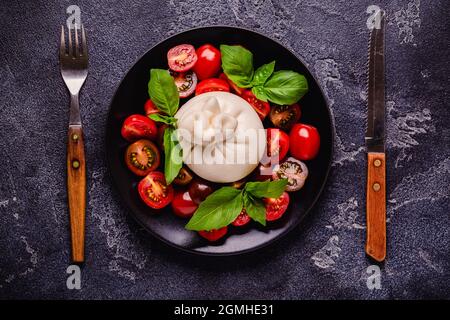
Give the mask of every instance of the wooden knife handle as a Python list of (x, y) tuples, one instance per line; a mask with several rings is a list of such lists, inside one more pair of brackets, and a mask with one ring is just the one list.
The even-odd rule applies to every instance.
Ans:
[(85, 227), (86, 190), (86, 168), (84, 146), (82, 125), (70, 125), (68, 133), (67, 168), (68, 196), (71, 232), (72, 261), (76, 263), (80, 263), (84, 262), (84, 249)]
[(366, 253), (375, 260), (381, 262), (385, 259), (386, 255), (386, 172), (385, 153), (370, 153), (369, 151), (368, 156), (367, 196), (366, 201), (367, 236), (366, 241)]

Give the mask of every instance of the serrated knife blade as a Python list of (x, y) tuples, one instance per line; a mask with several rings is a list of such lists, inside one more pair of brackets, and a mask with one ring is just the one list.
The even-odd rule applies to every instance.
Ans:
[(367, 231), (365, 252), (372, 258), (380, 262), (384, 260), (386, 256), (386, 167), (385, 144), (385, 35), (385, 13), (379, 10), (379, 28), (372, 29), (369, 41), (368, 66), (368, 90), (367, 129), (365, 138), (367, 147), (367, 178), (366, 201), (366, 221)]

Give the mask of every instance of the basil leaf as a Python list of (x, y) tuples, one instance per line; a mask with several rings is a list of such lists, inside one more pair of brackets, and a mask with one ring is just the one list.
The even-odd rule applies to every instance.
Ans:
[(274, 103), (281, 105), (290, 105), (297, 102), (299, 100), (308, 92), (308, 84), (306, 78), (302, 75), (296, 72), (287, 70), (282, 70), (280, 71), (274, 72), (264, 85), (253, 88), (252, 91), (258, 98), (262, 97)]
[(286, 178), (272, 181), (268, 180), (261, 182), (250, 182), (246, 183), (245, 190), (248, 193), (257, 198), (276, 198), (280, 197), (283, 193), (288, 182)]
[(164, 144), (165, 160), (164, 167), (165, 177), (167, 184), (171, 184), (172, 182), (177, 176), (182, 166), (182, 149), (177, 140), (174, 127), (170, 126), (164, 130)]
[(263, 86), (256, 86), (252, 88), (252, 92), (258, 99), (263, 101), (266, 102), (268, 101), (268, 98), (265, 91)]
[(247, 213), (252, 219), (258, 222), (264, 226), (266, 225), (266, 209), (261, 199), (254, 198), (246, 193), (245, 192), (244, 199), (244, 206)]
[(150, 69), (150, 80), (148, 84), (148, 91), (150, 98), (155, 104), (159, 110), (171, 116), (175, 115), (179, 105), (179, 94), (173, 78), (172, 78), (167, 70), (161, 69)]
[(218, 229), (226, 226), (233, 222), (240, 213), (243, 207), (243, 196), (242, 191), (232, 187), (222, 187), (207, 197), (200, 205), (188, 223), (185, 228), (189, 230), (199, 231), (204, 230), (209, 231), (213, 229)]
[(272, 63), (265, 64), (259, 67), (254, 73), (252, 84), (254, 86), (264, 85), (264, 84), (272, 74), (274, 71), (275, 65), (275, 61), (270, 62)]
[(222, 67), (224, 71), (228, 78), (239, 87), (243, 88), (247, 88), (252, 86), (251, 82), (253, 77), (254, 70), (253, 65), (253, 56), (251, 52), (241, 46), (236, 46), (220, 45), (221, 56), (222, 60)]
[(161, 122), (169, 125), (173, 125), (176, 124), (176, 118), (172, 117), (173, 116), (168, 116), (156, 113), (149, 115), (149, 118), (157, 122)]

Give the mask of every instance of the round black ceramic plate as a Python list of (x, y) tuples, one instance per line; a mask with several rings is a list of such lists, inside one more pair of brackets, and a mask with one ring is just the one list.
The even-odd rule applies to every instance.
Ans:
[[(107, 159), (115, 185), (134, 218), (152, 234), (161, 240), (179, 249), (193, 253), (205, 255), (229, 255), (240, 254), (262, 248), (285, 235), (297, 225), (312, 207), (318, 198), (325, 184), (330, 166), (332, 155), (333, 132), (331, 115), (322, 90), (303, 62), (281, 44), (263, 35), (244, 29), (233, 27), (205, 27), (187, 31), (173, 36), (156, 45), (146, 53), (133, 65), (120, 84), (113, 98), (110, 108), (107, 126)], [(176, 217), (169, 206), (161, 210), (154, 210), (144, 205), (140, 199), (136, 187), (139, 179), (128, 170), (124, 162), (124, 153), (128, 144), (121, 136), (120, 131), (122, 123), (127, 116), (137, 113), (143, 114), (143, 106), (148, 97), (147, 87), (150, 68), (167, 68), (166, 52), (172, 47), (184, 43), (189, 43), (197, 47), (205, 43), (211, 43), (217, 47), (221, 44), (241, 44), (254, 53), (254, 65), (258, 66), (276, 59), (276, 69), (294, 70), (306, 76), (309, 84), (309, 92), (300, 102), (302, 109), (301, 121), (313, 125), (318, 128), (321, 138), (321, 147), (317, 158), (307, 163), (309, 170), (309, 177), (303, 189), (291, 195), (291, 202), (288, 210), (281, 219), (263, 227), (254, 222), (243, 228), (230, 228), (226, 237), (215, 243), (209, 243), (194, 232), (183, 229), (187, 220)]]

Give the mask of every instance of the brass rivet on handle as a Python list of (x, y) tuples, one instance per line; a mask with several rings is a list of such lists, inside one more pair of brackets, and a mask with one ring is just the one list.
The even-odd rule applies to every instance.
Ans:
[(376, 159), (375, 161), (374, 159), (374, 166), (376, 167), (380, 167), (381, 165), (381, 160), (380, 159)]
[(374, 183), (373, 186), (373, 190), (377, 192), (378, 191), (381, 189), (381, 185), (378, 183)]
[(76, 160), (75, 159), (72, 163), (72, 167), (75, 169), (79, 168), (80, 166), (80, 162)]
[(72, 140), (75, 142), (77, 142), (79, 138), (80, 137), (76, 134), (73, 134), (72, 136)]

